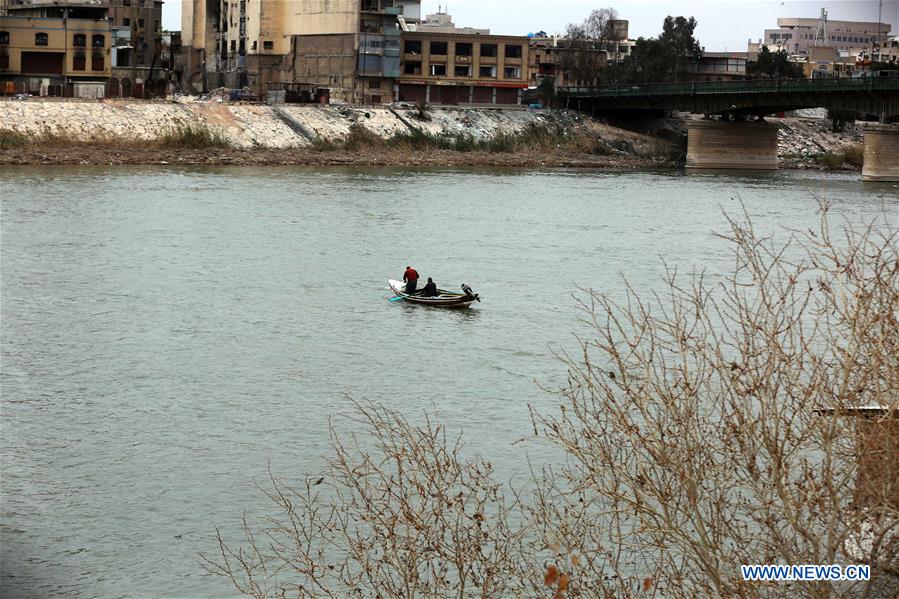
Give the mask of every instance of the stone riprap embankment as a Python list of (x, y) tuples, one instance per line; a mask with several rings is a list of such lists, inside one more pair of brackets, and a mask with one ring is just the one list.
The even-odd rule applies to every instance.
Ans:
[(178, 128), (203, 126), (220, 131), (233, 148), (299, 148), (313, 145), (317, 140), (336, 141), (346, 138), (352, 126), (358, 124), (384, 138), (417, 130), (433, 134), (466, 134), (478, 139), (490, 138), (500, 132), (513, 133), (529, 125), (557, 121), (560, 117), (547, 112), (518, 109), (432, 109), (422, 113), (416, 108), (372, 108), (335, 105), (275, 105), (114, 101), (11, 101), (0, 101), (0, 129), (8, 129), (34, 136), (46, 135), (63, 137), (79, 141), (128, 140), (153, 141)]
[(854, 123), (847, 123), (840, 131), (834, 131), (830, 120), (822, 118), (768, 118), (767, 120), (780, 126), (778, 133), (778, 153), (780, 157), (811, 157), (826, 153), (837, 153), (845, 151), (848, 146), (863, 144), (864, 136), (863, 128)]

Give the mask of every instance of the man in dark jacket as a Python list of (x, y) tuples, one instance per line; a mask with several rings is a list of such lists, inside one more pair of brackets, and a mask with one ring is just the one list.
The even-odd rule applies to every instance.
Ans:
[(434, 297), (438, 295), (437, 286), (429, 276), (427, 283), (423, 289), (421, 295), (425, 297)]
[(406, 284), (405, 289), (405, 293), (410, 295), (415, 294), (417, 286), (417, 282), (419, 278), (417, 271), (408, 265), (404, 274), (403, 279)]

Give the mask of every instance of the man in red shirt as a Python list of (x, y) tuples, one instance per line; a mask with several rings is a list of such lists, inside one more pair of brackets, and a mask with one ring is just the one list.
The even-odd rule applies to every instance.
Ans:
[(417, 283), (419, 276), (418, 272), (410, 266), (407, 266), (404, 274), (403, 279), (406, 282), (405, 293), (410, 294), (410, 295), (416, 293)]

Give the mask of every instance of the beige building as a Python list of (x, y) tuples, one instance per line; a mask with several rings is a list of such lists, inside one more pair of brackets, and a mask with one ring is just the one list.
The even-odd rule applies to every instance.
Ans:
[(323, 86), (331, 90), (331, 97), (356, 102), (366, 102), (385, 94), (368, 92), (392, 87), (393, 78), (399, 74), (399, 40), (401, 28), (418, 22), (420, 15), (420, 0), (184, 0), (182, 5), (183, 85), (194, 92), (222, 85), (233, 87), (248, 86), (261, 95), (271, 87), (287, 84)]
[[(31, 93), (37, 95), (71, 95), (71, 87), (80, 83), (82, 88), (89, 82), (105, 85), (111, 73), (112, 31), (105, 4), (98, 1), (56, 0), (52, 2), (6, 2), (4, 7), (6, 15), (0, 16), (0, 94)], [(95, 93), (103, 96), (103, 90)]]
[(453, 21), (451, 16), (446, 12), (440, 12), (427, 15), (415, 28), (416, 31), (438, 33), (450, 33), (474, 35), (490, 35), (490, 30), (486, 28), (457, 27)]
[(862, 48), (882, 47), (888, 43), (891, 25), (887, 23), (844, 21), (834, 21), (826, 20), (826, 13), (820, 18), (781, 18), (777, 20), (777, 29), (765, 29), (764, 38), (756, 44), (750, 43), (749, 52), (758, 51), (753, 46), (767, 45), (771, 50), (783, 49), (792, 54), (807, 54), (810, 46), (823, 46), (846, 51)]
[(601, 71), (607, 64), (621, 62), (631, 55), (636, 40), (628, 39), (629, 25), (628, 20), (612, 20), (609, 39), (603, 40), (579, 40), (573, 43), (569, 38), (560, 36), (548, 37), (544, 34), (530, 38), (531, 70), (531, 84), (535, 85), (544, 77), (551, 77), (557, 86), (582, 85), (597, 85), (601, 83)]
[(402, 32), (402, 71), (396, 83), (398, 100), (419, 104), (520, 104), (522, 90), (527, 88), (529, 77), (529, 46), (527, 37), (473, 35), (420, 32)]

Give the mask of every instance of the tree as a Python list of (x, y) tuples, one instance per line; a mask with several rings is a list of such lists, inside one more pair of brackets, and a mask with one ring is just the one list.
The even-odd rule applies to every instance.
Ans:
[(581, 24), (569, 24), (566, 29), (566, 37), (563, 48), (558, 51), (558, 67), (578, 85), (594, 85), (600, 82), (603, 68), (607, 62), (607, 44), (614, 34), (614, 22), (617, 18), (617, 12), (612, 8), (595, 9)]
[[(752, 228), (751, 220), (731, 221), (728, 238), (734, 250), (734, 271), (719, 283), (711, 283), (701, 274), (685, 278), (668, 269), (666, 292), (648, 298), (629, 286), (621, 304), (596, 291), (581, 305), (593, 332), (569, 359), (569, 384), (560, 390), (562, 411), (534, 419), (541, 432), (569, 456), (562, 468), (547, 470), (533, 514), (538, 529), (557, 523), (558, 543), (577, 555), (599, 556), (572, 577), (586, 589), (612, 576), (623, 577), (630, 589), (644, 576), (657, 581), (660, 596), (747, 597), (808, 596), (821, 597), (894, 596), (899, 586), (899, 313), (899, 230), (886, 217), (863, 228), (843, 222), (839, 240), (825, 216), (819, 229), (794, 233), (785, 244), (775, 244)], [(788, 588), (745, 583), (740, 576), (740, 564), (870, 563), (876, 571), (870, 584), (794, 583)], [(847, 407), (877, 405), (885, 410), (869, 420), (844, 415)]]
[(702, 55), (702, 49), (699, 42), (694, 37), (694, 32), (698, 23), (694, 17), (686, 18), (682, 16), (675, 17), (667, 16), (663, 23), (663, 31), (659, 38), (665, 54), (670, 61), (674, 81), (678, 81), (678, 75), (683, 69), (687, 58), (699, 59)]
[(675, 17), (667, 16), (663, 23), (663, 31), (659, 36), (652, 38), (638, 38), (630, 56), (620, 65), (610, 65), (607, 75), (611, 80), (623, 83), (661, 83), (679, 80), (678, 73), (683, 70), (686, 62), (689, 58), (697, 59), (702, 56), (702, 48), (693, 35), (697, 24), (696, 18)]
[[(626, 296), (621, 303), (589, 289), (580, 307), (591, 332), (568, 357), (568, 383), (556, 391), (559, 409), (532, 410), (535, 435), (566, 452), (560, 466), (535, 467), (534, 489), (509, 499), (485, 460), (465, 457), (459, 441), (430, 419), (414, 426), (399, 414), (378, 407), (356, 406), (365, 436), (348, 443), (332, 430), (332, 455), (322, 476), (310, 476), (295, 490), (272, 476), (264, 490), (279, 511), (260, 532), (244, 521), (245, 546), (233, 548), (219, 534), (220, 554), (206, 557), (209, 571), (229, 578), (240, 592), (257, 597), (368, 596), (393, 597), (544, 596), (547, 585), (555, 597), (893, 597), (899, 585), (899, 229), (887, 216), (866, 226), (830, 226), (825, 205), (818, 229), (791, 233), (784, 244), (757, 233), (748, 217), (728, 219), (734, 269), (725, 277), (711, 282), (701, 273), (685, 277), (667, 268), (664, 294), (642, 294), (625, 282)], [(871, 564), (871, 581), (754, 583), (741, 580), (740, 565), (755, 564)], [(880, 406), (881, 411), (859, 419), (846, 415), (853, 406)]]
[(622, 64), (610, 65), (606, 75), (613, 81), (625, 83), (642, 83), (665, 82), (671, 79), (670, 63), (663, 42), (658, 38), (647, 38), (639, 37), (632, 49), (630, 55)]
[(604, 49), (605, 43), (614, 37), (614, 23), (618, 18), (617, 11), (613, 8), (600, 8), (592, 11), (583, 24), (583, 28), (588, 38), (596, 42), (600, 49)]
[(756, 78), (767, 78), (778, 79), (787, 78), (791, 79), (804, 77), (802, 66), (789, 60), (789, 54), (786, 50), (782, 49), (775, 52), (771, 52), (767, 45), (763, 45), (755, 61), (750, 61), (747, 66), (747, 73)]
[(537, 93), (544, 107), (550, 108), (555, 107), (557, 95), (555, 82), (552, 77), (542, 77), (537, 84)]

